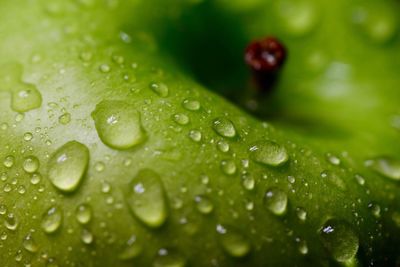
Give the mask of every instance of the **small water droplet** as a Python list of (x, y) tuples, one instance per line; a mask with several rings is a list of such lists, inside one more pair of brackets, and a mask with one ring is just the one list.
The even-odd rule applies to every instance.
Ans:
[(289, 157), (288, 153), (284, 147), (272, 141), (266, 141), (260, 141), (250, 147), (250, 157), (256, 162), (271, 166), (280, 166), (284, 164), (288, 161)]
[(94, 240), (94, 236), (93, 235), (89, 230), (84, 228), (83, 230), (82, 228), (81, 235), (81, 239), (83, 243), (88, 245), (92, 244)]
[(42, 97), (35, 85), (29, 84), (20, 83), (18, 87), (19, 88), (14, 89), (13, 93), (12, 94), (11, 106), (14, 111), (19, 112), (26, 112), (40, 107), (42, 103)]
[(119, 259), (124, 260), (130, 260), (135, 258), (139, 256), (141, 253), (143, 249), (142, 245), (138, 242), (137, 237), (134, 235), (133, 234), (125, 244), (125, 246), (123, 250), (119, 255)]
[(331, 164), (336, 166), (340, 165), (341, 161), (338, 157), (329, 153), (327, 153), (326, 156), (327, 161)]
[(339, 262), (347, 262), (351, 260), (355, 257), (358, 250), (359, 245), (359, 241), (358, 237), (351, 226), (347, 222), (340, 220), (333, 219), (329, 219), (323, 226), (319, 232), (322, 242), (325, 247), (329, 252), (334, 259)]
[(223, 117), (213, 120), (212, 126), (215, 132), (221, 136), (224, 137), (228, 138), (232, 138), (236, 136), (237, 132), (235, 127), (232, 121), (226, 118), (221, 118)]
[(381, 209), (380, 205), (379, 205), (376, 203), (372, 202), (368, 204), (368, 208), (369, 208), (374, 217), (379, 218), (380, 218), (381, 214)]
[(241, 233), (237, 230), (227, 226), (217, 225), (217, 231), (219, 235), (219, 240), (222, 246), (226, 253), (233, 257), (237, 258), (241, 258), (247, 255), (251, 251), (251, 246), (247, 238)]
[(150, 89), (155, 92), (155, 93), (161, 97), (167, 97), (169, 95), (169, 91), (168, 86), (163, 83), (154, 83), (154, 82), (150, 84)]
[(28, 173), (32, 173), (36, 172), (39, 168), (40, 164), (39, 160), (34, 156), (29, 156), (24, 159), (23, 166), (24, 171)]
[(101, 64), (99, 68), (99, 70), (103, 73), (107, 73), (111, 71), (111, 67), (107, 64)]
[(354, 176), (358, 184), (362, 186), (365, 184), (365, 178), (359, 174), (355, 174), (355, 176)]
[(25, 134), (24, 132), (24, 137), (23, 137), (25, 141), (29, 142), (30, 141), (31, 141), (33, 137), (32, 133), (28, 132), (26, 132)]
[(197, 111), (199, 110), (201, 106), (200, 102), (194, 99), (186, 99), (182, 102), (182, 106), (186, 109), (190, 111)]
[(5, 215), (7, 212), (7, 208), (4, 204), (0, 204), (0, 215)]
[(33, 173), (31, 176), (30, 180), (31, 184), (35, 185), (37, 184), (41, 181), (42, 177), (39, 173)]
[(144, 142), (146, 138), (146, 133), (141, 124), (140, 114), (133, 105), (120, 101), (103, 100), (98, 104), (92, 114), (98, 134), (103, 143), (112, 148), (119, 149), (130, 149)]
[(217, 146), (220, 151), (224, 153), (228, 152), (230, 148), (229, 144), (227, 143), (223, 140), (219, 141), (218, 140)]
[(6, 168), (10, 168), (14, 165), (15, 161), (15, 160), (14, 156), (10, 155), (8, 156), (6, 156), (3, 162), (3, 164)]
[(308, 254), (308, 246), (306, 241), (302, 240), (300, 240), (298, 246), (298, 247), (300, 254), (304, 255)]
[(303, 222), (306, 221), (307, 217), (307, 213), (305, 209), (300, 207), (297, 207), (296, 210), (296, 214), (299, 220)]
[(94, 167), (97, 172), (101, 172), (104, 171), (105, 168), (105, 164), (102, 162), (96, 162)]
[(288, 200), (287, 195), (285, 192), (277, 188), (274, 187), (267, 190), (264, 196), (264, 198), (263, 202), (265, 207), (274, 214), (277, 215), (282, 215), (286, 213)]
[(86, 171), (88, 165), (89, 159), (89, 152), (88, 148), (84, 145), (76, 141), (70, 141), (59, 148), (53, 153), (49, 161), (48, 166), (48, 176), (52, 184), (58, 189), (64, 192), (72, 192), (76, 190), (82, 179)]
[(43, 215), (41, 223), (41, 226), (44, 232), (48, 234), (51, 234), (57, 231), (60, 227), (62, 223), (62, 220), (63, 216), (61, 211), (58, 207), (52, 206), (54, 207), (49, 208)]
[(400, 160), (395, 159), (390, 157), (378, 157), (373, 159), (365, 161), (365, 165), (370, 168), (376, 172), (389, 179), (399, 181), (400, 179)]
[(186, 115), (182, 113), (178, 113), (173, 115), (173, 119), (177, 124), (182, 125), (187, 125), (190, 121), (189, 117)]
[(251, 191), (249, 190), (253, 190), (255, 187), (255, 180), (253, 176), (250, 174), (246, 173), (242, 175), (242, 184), (245, 189)]
[(61, 115), (58, 119), (59, 123), (63, 125), (68, 125), (66, 124), (70, 123), (71, 119), (71, 114), (69, 113), (65, 113)]
[(87, 204), (80, 204), (76, 209), (75, 214), (76, 220), (81, 224), (88, 224), (90, 221), (92, 216), (92, 212), (91, 207)]
[(38, 251), (39, 247), (33, 238), (31, 234), (29, 234), (24, 238), (23, 243), (23, 245), (24, 249), (28, 251), (28, 252), (35, 253)]
[(12, 231), (15, 231), (18, 227), (18, 222), (14, 214), (13, 213), (9, 213), (6, 217), (4, 223), (4, 224), (6, 228)]
[(163, 225), (167, 218), (168, 213), (165, 193), (163, 185), (158, 174), (148, 169), (143, 169), (135, 176), (130, 185), (130, 191), (126, 198), (127, 201), (132, 211), (138, 219), (151, 228), (157, 228)]
[(193, 140), (195, 142), (200, 142), (202, 138), (202, 135), (200, 131), (196, 130), (191, 130), (189, 133), (189, 138)]
[(199, 195), (195, 197), (196, 206), (198, 211), (203, 214), (208, 214), (212, 212), (214, 208), (214, 206), (210, 199), (208, 197)]
[(234, 175), (236, 173), (237, 169), (235, 162), (231, 160), (222, 160), (221, 163), (221, 168), (222, 172), (226, 174), (227, 175)]

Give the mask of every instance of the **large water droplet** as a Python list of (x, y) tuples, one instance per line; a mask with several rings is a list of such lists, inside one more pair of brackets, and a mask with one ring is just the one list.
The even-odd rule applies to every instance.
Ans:
[(30, 156), (26, 157), (23, 163), (23, 169), (28, 173), (33, 173), (37, 171), (40, 165), (39, 160), (34, 156)]
[(256, 143), (250, 147), (250, 157), (256, 162), (271, 166), (279, 166), (284, 164), (288, 161), (289, 157), (288, 153), (284, 147), (272, 141), (264, 140), (266, 141), (260, 141)]
[(24, 238), (23, 243), (23, 245), (24, 249), (28, 251), (28, 252), (35, 253), (38, 251), (39, 247), (33, 238), (31, 234), (29, 234)]
[(347, 222), (340, 220), (333, 219), (329, 219), (323, 226), (319, 232), (322, 242), (325, 247), (329, 252), (334, 259), (339, 262), (348, 262), (354, 258), (358, 250), (359, 245), (359, 241), (358, 237), (351, 226)]
[(288, 200), (287, 195), (285, 192), (277, 188), (273, 187), (273, 188), (268, 189), (265, 194), (263, 202), (265, 207), (274, 214), (277, 215), (282, 215), (286, 212)]
[(42, 97), (40, 93), (34, 85), (30, 84), (19, 83), (18, 88), (17, 88), (13, 90), (12, 95), (12, 99), (11, 106), (14, 111), (19, 112), (26, 112), (40, 107), (42, 103)]
[(191, 130), (188, 135), (190, 139), (194, 141), (195, 142), (200, 142), (202, 138), (202, 135), (200, 131), (196, 130)]
[(219, 240), (224, 250), (231, 256), (236, 258), (240, 258), (245, 256), (251, 251), (251, 246), (247, 238), (241, 233), (235, 229), (227, 226), (217, 225), (217, 231), (219, 235)]
[(160, 249), (157, 256), (156, 256), (154, 261), (153, 264), (154, 267), (182, 267), (186, 266), (186, 262), (184, 258), (176, 252), (172, 250), (162, 249)]
[(380, 174), (387, 178), (398, 181), (400, 180), (400, 160), (388, 157), (378, 157), (373, 159), (365, 161), (365, 165)]
[(167, 207), (166, 198), (162, 182), (158, 174), (148, 169), (143, 169), (135, 176), (130, 185), (130, 191), (126, 198), (127, 201), (132, 211), (138, 219), (148, 226), (154, 228), (162, 226), (166, 220), (168, 212)]
[(46, 234), (51, 234), (57, 231), (60, 227), (62, 223), (62, 214), (61, 210), (57, 207), (53, 206), (54, 207), (49, 208), (43, 215), (41, 223), (41, 226), (44, 232), (48, 233)]
[(103, 143), (110, 147), (117, 149), (129, 149), (142, 143), (143, 143), (146, 138), (146, 134), (141, 123), (140, 114), (133, 105), (120, 101), (116, 101), (102, 100), (96, 107), (92, 114), (98, 134)]
[(135, 258), (139, 256), (141, 253), (143, 249), (143, 248), (138, 241), (136, 236), (134, 235), (132, 235), (127, 242), (126, 241), (125, 247), (121, 253), (119, 255), (119, 259), (124, 260), (130, 260)]
[(76, 215), (76, 220), (81, 224), (86, 224), (90, 222), (92, 216), (92, 212), (91, 207), (87, 204), (81, 204), (76, 208), (75, 217)]
[(6, 156), (3, 162), (3, 164), (6, 168), (10, 168), (14, 165), (15, 161), (15, 157), (11, 155), (7, 156)]
[(89, 159), (89, 152), (88, 148), (84, 145), (76, 141), (70, 141), (55, 151), (52, 155), (49, 161), (48, 168), (48, 176), (53, 185), (60, 190), (66, 192), (72, 192), (76, 190), (84, 175), (86, 171), (88, 165)]
[(233, 123), (233, 122), (226, 118), (218, 118), (214, 120), (212, 126), (215, 132), (220, 135), (227, 138), (232, 138), (236, 136), (236, 129)]

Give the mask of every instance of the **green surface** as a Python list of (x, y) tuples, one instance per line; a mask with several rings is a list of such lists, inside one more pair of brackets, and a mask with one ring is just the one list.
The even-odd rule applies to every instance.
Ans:
[[(148, 0), (57, 0), (2, 0), (0, 7), (0, 266), (145, 266), (395, 266), (399, 264), (400, 246), (400, 75), (399, 1), (228, 0)], [(249, 40), (273, 34), (284, 42), (289, 52), (288, 60), (272, 95), (263, 99), (253, 95), (250, 75), (243, 62), (243, 51)]]

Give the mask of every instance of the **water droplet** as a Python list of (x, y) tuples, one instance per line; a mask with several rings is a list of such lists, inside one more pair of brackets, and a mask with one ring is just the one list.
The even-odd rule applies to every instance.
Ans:
[(76, 208), (75, 217), (76, 215), (76, 220), (81, 224), (86, 224), (90, 222), (92, 216), (92, 212), (91, 207), (87, 204), (81, 204)]
[(186, 262), (184, 258), (176, 252), (171, 250), (164, 249), (160, 249), (157, 256), (155, 258), (153, 264), (154, 267), (182, 267), (186, 266)]
[(99, 70), (103, 73), (107, 73), (111, 71), (111, 67), (107, 64), (101, 64), (99, 68)]
[(0, 215), (5, 215), (7, 212), (7, 208), (4, 204), (0, 204)]
[(368, 208), (369, 208), (374, 217), (379, 218), (380, 218), (381, 214), (381, 207), (376, 203), (373, 202), (368, 204)]
[(8, 238), (7, 232), (3, 231), (0, 235), (0, 240), (4, 241), (5, 240)]
[(231, 160), (222, 160), (221, 163), (221, 170), (227, 175), (234, 175), (236, 173), (237, 169), (235, 162)]
[(338, 157), (329, 153), (327, 153), (326, 156), (327, 161), (331, 164), (336, 166), (340, 165), (341, 161)]
[(31, 176), (30, 183), (31, 181), (31, 184), (35, 185), (39, 183), (41, 181), (42, 177), (39, 173), (33, 173)]
[(8, 155), (10, 156), (8, 156), (4, 159), (3, 164), (6, 168), (10, 168), (14, 165), (15, 161), (15, 160), (14, 156)]
[(63, 216), (61, 211), (58, 207), (52, 206), (54, 207), (49, 208), (43, 215), (41, 223), (41, 226), (44, 232), (48, 234), (51, 234), (57, 231), (60, 227), (62, 223), (62, 216)]
[(151, 83), (150, 85), (150, 89), (154, 91), (155, 93), (161, 97), (167, 97), (169, 95), (169, 91), (168, 86), (163, 83)]
[(288, 0), (282, 0), (278, 1), (276, 6), (278, 15), (280, 18), (283, 26), (288, 33), (294, 36), (299, 37), (303, 36), (310, 33), (318, 24), (318, 11), (315, 5), (311, 1), (305, 0), (296, 1)]
[(307, 242), (303, 240), (300, 240), (298, 246), (298, 247), (300, 254), (304, 255), (308, 254), (308, 249)]
[(195, 111), (199, 110), (201, 106), (200, 102), (194, 99), (186, 99), (182, 102), (182, 106), (186, 109), (191, 111)]
[(358, 184), (362, 186), (365, 184), (365, 178), (362, 176), (358, 174), (354, 174), (356, 175), (354, 176)]
[(139, 256), (141, 253), (143, 249), (143, 248), (137, 240), (137, 237), (134, 235), (132, 235), (127, 242), (126, 241), (125, 247), (121, 253), (119, 255), (119, 259), (124, 260), (130, 260), (135, 258)]
[(377, 158), (365, 161), (365, 165), (368, 167), (372, 169), (383, 176), (390, 179), (398, 181), (400, 180), (400, 160), (388, 157), (377, 157)]
[(26, 112), (40, 107), (42, 103), (42, 97), (40, 93), (34, 85), (21, 83), (18, 88), (13, 91), (12, 95), (12, 99), (11, 106), (14, 111), (19, 112)]
[(388, 42), (393, 39), (396, 34), (398, 30), (399, 26), (397, 15), (395, 8), (389, 4), (384, 3), (377, 1), (379, 2), (366, 2), (362, 6), (358, 6), (353, 12), (352, 17), (352, 21), (357, 28), (371, 41), (377, 44), (384, 44)]
[(120, 101), (116, 101), (102, 100), (96, 107), (96, 108), (92, 114), (98, 134), (103, 143), (112, 148), (119, 149), (130, 149), (144, 142), (146, 138), (146, 134), (141, 123), (140, 114), (133, 105)]
[(333, 219), (329, 219), (323, 226), (319, 233), (321, 238), (322, 243), (329, 252), (334, 259), (339, 262), (348, 262), (354, 258), (358, 250), (359, 245), (359, 241), (358, 237), (352, 228), (347, 222), (340, 220)]
[(18, 227), (18, 222), (14, 214), (13, 213), (9, 213), (6, 217), (4, 224), (6, 228), (12, 231), (15, 231)]
[(81, 52), (79, 56), (79, 57), (82, 61), (87, 62), (91, 61), (93, 57), (93, 54), (91, 52), (85, 51), (83, 52)]
[(189, 138), (196, 142), (200, 142), (202, 138), (202, 135), (200, 131), (196, 130), (191, 130), (189, 133)]
[(23, 243), (23, 245), (24, 249), (28, 251), (28, 252), (35, 253), (38, 251), (39, 247), (33, 238), (31, 234), (29, 234), (24, 238)]
[(240, 258), (245, 256), (251, 251), (251, 246), (247, 238), (243, 234), (236, 230), (230, 227), (219, 225), (217, 225), (217, 231), (219, 235), (219, 240), (224, 250), (231, 256), (236, 258)]
[(268, 189), (265, 194), (263, 202), (265, 207), (274, 214), (277, 215), (282, 215), (286, 212), (287, 208), (288, 198), (287, 199), (287, 194), (281, 190), (277, 188), (273, 187), (273, 188)]
[(61, 115), (58, 119), (59, 123), (63, 125), (68, 125), (66, 124), (70, 123), (71, 119), (71, 114), (69, 113), (65, 113)]
[(249, 190), (253, 190), (255, 187), (255, 180), (253, 176), (247, 173), (242, 175), (242, 184), (245, 189)]
[(94, 167), (97, 172), (101, 172), (104, 171), (105, 168), (105, 164), (102, 162), (96, 162)]
[(307, 217), (307, 213), (305, 209), (300, 207), (297, 207), (296, 210), (296, 214), (299, 220), (303, 222), (305, 221)]
[(158, 174), (148, 169), (143, 169), (135, 176), (130, 185), (130, 191), (126, 198), (127, 201), (132, 211), (138, 219), (151, 228), (157, 228), (163, 225), (167, 218), (168, 211), (167, 210), (167, 206), (164, 189), (160, 178)]
[(88, 165), (89, 159), (89, 152), (88, 148), (84, 145), (76, 141), (70, 141), (59, 148), (53, 153), (49, 161), (48, 168), (48, 176), (52, 184), (58, 189), (65, 192), (72, 192), (76, 190), (84, 175), (86, 171)]
[(271, 166), (280, 166), (284, 164), (288, 161), (289, 157), (286, 149), (282, 146), (272, 141), (260, 141), (250, 147), (250, 157), (256, 162)]
[(222, 140), (218, 142), (217, 145), (218, 149), (222, 152), (224, 153), (228, 152), (230, 148), (229, 144)]
[(94, 239), (94, 237), (92, 233), (87, 229), (82, 229), (81, 234), (81, 239), (83, 243), (88, 245), (93, 243)]
[(27, 142), (32, 140), (33, 136), (32, 133), (28, 132), (26, 132), (25, 134), (24, 132), (24, 137), (23, 137), (26, 142), (27, 140)]
[(233, 123), (233, 122), (226, 118), (218, 118), (214, 120), (212, 126), (215, 132), (221, 136), (224, 137), (228, 138), (232, 138), (236, 136), (236, 129)]
[(39, 160), (34, 156), (30, 156), (26, 157), (23, 163), (23, 167), (24, 171), (28, 173), (32, 173), (36, 172), (39, 168), (40, 164)]
[(173, 119), (177, 124), (182, 125), (187, 125), (190, 121), (189, 117), (186, 115), (182, 113), (178, 113), (173, 115)]
[(212, 212), (214, 208), (213, 204), (209, 198), (205, 196), (196, 196), (195, 199), (197, 209), (200, 213), (204, 214), (208, 214)]

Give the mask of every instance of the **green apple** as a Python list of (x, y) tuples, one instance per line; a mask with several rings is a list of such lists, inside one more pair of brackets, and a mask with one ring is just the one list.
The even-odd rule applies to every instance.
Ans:
[[(177, 266), (395, 266), (399, 264), (400, 246), (400, 131), (399, 86), (400, 48), (398, 12), (399, 2), (388, 0), (345, 1), (283, 0), (272, 1), (208, 0), (163, 1), (159, 0), (23, 0), (19, 1), (3, 0), (0, 6), (0, 266)], [(288, 47), (288, 59), (270, 96), (253, 95), (250, 73), (243, 62), (243, 50), (250, 41), (268, 35), (276, 36)]]

